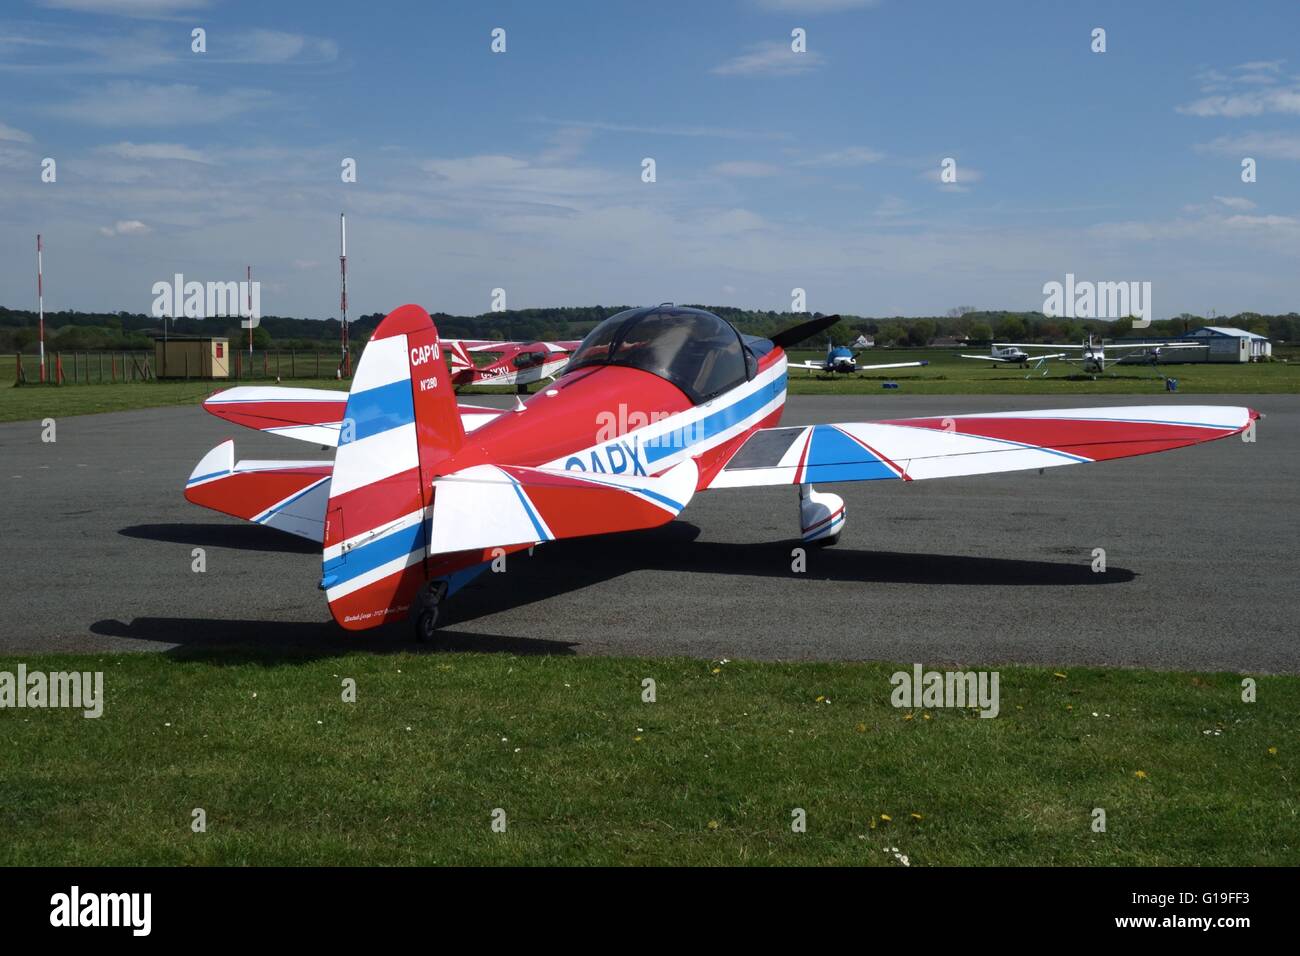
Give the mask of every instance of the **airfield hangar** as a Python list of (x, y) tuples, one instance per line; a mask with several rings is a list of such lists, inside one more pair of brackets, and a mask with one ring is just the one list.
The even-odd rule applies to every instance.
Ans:
[(1208, 345), (1204, 350), (1182, 350), (1190, 354), (1180, 357), (1192, 362), (1200, 361), (1215, 363), (1240, 363), (1266, 361), (1272, 354), (1271, 342), (1264, 336), (1237, 328), (1207, 326), (1188, 333), (1182, 339)]

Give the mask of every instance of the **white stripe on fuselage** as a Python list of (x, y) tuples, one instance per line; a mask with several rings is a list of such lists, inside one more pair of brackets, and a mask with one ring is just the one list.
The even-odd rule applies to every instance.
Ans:
[[(784, 356), (751, 380), (708, 402), (628, 431), (618, 437), (555, 459), (540, 466), (545, 469), (614, 474), (658, 474), (686, 459), (700, 455), (747, 431), (782, 407), (786, 397), (787, 360)], [(774, 390), (772, 396), (744, 418), (713, 434), (703, 437), (701, 431), (703, 422), (766, 390)], [(646, 447), (660, 449), (667, 444), (672, 450), (652, 462), (647, 458)]]

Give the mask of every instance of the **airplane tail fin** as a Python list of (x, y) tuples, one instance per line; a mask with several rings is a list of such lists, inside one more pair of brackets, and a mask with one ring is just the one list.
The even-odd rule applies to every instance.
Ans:
[(437, 331), (427, 311), (416, 305), (403, 305), (386, 316), (363, 351), (348, 397), (340, 434), (325, 519), (322, 585), (335, 620), (347, 629), (366, 628), (404, 617), (425, 579), (424, 563), (427, 553), (427, 515), (433, 499), (433, 483), (443, 463), (464, 445), (465, 437), (448, 370), (441, 353)]
[(449, 366), (453, 374), (462, 371), (473, 368), (475, 364), (469, 354), (464, 344), (458, 340), (448, 340), (443, 343), (446, 348)]

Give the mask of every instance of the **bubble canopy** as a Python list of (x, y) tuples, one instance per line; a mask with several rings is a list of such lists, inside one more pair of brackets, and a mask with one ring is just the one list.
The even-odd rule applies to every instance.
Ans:
[(627, 310), (605, 319), (586, 336), (565, 368), (565, 373), (594, 366), (614, 365), (641, 369), (666, 379), (684, 392), (694, 404), (700, 404), (745, 381), (751, 373), (753, 360), (736, 329), (724, 320), (708, 311), (681, 307), (660, 306)]

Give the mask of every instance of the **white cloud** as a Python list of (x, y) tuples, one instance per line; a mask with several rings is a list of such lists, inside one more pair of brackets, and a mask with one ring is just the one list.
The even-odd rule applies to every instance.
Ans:
[(830, 168), (859, 166), (882, 161), (885, 157), (885, 153), (869, 147), (847, 147), (801, 161), (798, 165), (813, 167), (826, 167)]
[(179, 43), (175, 31), (156, 26), (109, 26), (92, 30), (33, 23), (5, 23), (0, 34), (0, 72), (105, 75), (145, 74), (197, 64), (264, 65), (312, 65), (336, 61), (339, 47), (334, 40), (310, 35), (262, 29), (209, 33), (206, 54), (191, 53), (188, 31)]
[(208, 50), (215, 62), (257, 64), (309, 63), (330, 62), (338, 58), (338, 44), (331, 39), (286, 32), (257, 29), (248, 32), (231, 34), (228, 40), (222, 37), (209, 38)]
[(100, 227), (98, 231), (102, 235), (108, 237), (136, 235), (142, 235), (152, 231), (146, 224), (138, 220), (119, 220), (110, 227)]
[(1179, 113), (1201, 117), (1214, 117), (1237, 118), (1245, 116), (1256, 116), (1268, 113), (1300, 114), (1300, 87), (1251, 90), (1232, 94), (1208, 96), (1176, 108)]
[(207, 8), (210, 0), (40, 0), (41, 5), (50, 8), (92, 13), (138, 17), (160, 17)]
[(943, 182), (943, 170), (939, 164), (926, 167), (921, 173), (921, 179), (936, 184), (944, 191), (965, 192), (970, 184), (983, 180), (983, 174), (981, 170), (964, 164), (958, 159), (955, 170), (955, 182)]
[(768, 42), (751, 47), (748, 52), (741, 54), (714, 67), (712, 73), (725, 76), (746, 76), (761, 75), (784, 76), (805, 73), (822, 65), (822, 57), (815, 51), (795, 53), (787, 42)]
[(1200, 152), (1206, 152), (1237, 157), (1261, 157), (1294, 160), (1300, 160), (1300, 136), (1273, 132), (1266, 133), (1253, 132), (1234, 136), (1221, 136), (1208, 143), (1199, 144), (1194, 148)]
[(9, 126), (0, 121), (0, 141), (4, 141), (26, 143), (32, 142), (32, 136), (25, 132)]
[(1242, 209), (1246, 210), (1255, 208), (1256, 204), (1252, 201), (1244, 197), (1229, 197), (1217, 195), (1213, 197), (1220, 204), (1233, 209)]
[(97, 147), (96, 152), (131, 160), (152, 161), (184, 161), (198, 163), (209, 164), (213, 161), (207, 157), (202, 152), (180, 144), (166, 143), (144, 143), (138, 144), (127, 141)]
[(114, 81), (84, 93), (78, 99), (52, 108), (51, 112), (64, 117), (99, 126), (150, 126), (195, 125), (219, 122), (270, 104), (274, 98), (269, 92), (251, 89), (234, 89), (216, 93), (207, 93), (194, 86), (185, 84), (155, 85), (131, 81)]
[(875, 216), (884, 219), (892, 219), (906, 214), (910, 209), (909, 204), (900, 197), (893, 195), (885, 195), (874, 212)]
[(758, 178), (771, 176), (780, 172), (779, 167), (770, 164), (754, 161), (738, 160), (715, 164), (711, 169), (715, 174), (727, 177), (744, 178)]
[(759, 131), (716, 126), (668, 126), (642, 125), (576, 120), (553, 121), (542, 117), (539, 122), (554, 123), (565, 127), (584, 128), (599, 131), (645, 135), (696, 138), (714, 138), (744, 140), (775, 140), (788, 138), (788, 134), (781, 130)]
[(1208, 244), (1224, 242), (1225, 231), (1233, 231), (1240, 240), (1266, 244), (1278, 243), (1283, 249), (1300, 239), (1300, 220), (1290, 216), (1233, 214), (1225, 216), (1213, 210), (1193, 217), (1162, 221), (1128, 221), (1095, 224), (1086, 231), (1090, 237), (1109, 242), (1189, 241)]
[(541, 155), (541, 161), (552, 163), (566, 163), (575, 160), (585, 149), (593, 134), (591, 127), (575, 126), (568, 126), (557, 130), (549, 136), (549, 146)]
[(758, 0), (759, 6), (772, 11), (803, 13), (823, 13), (878, 6), (879, 0)]

